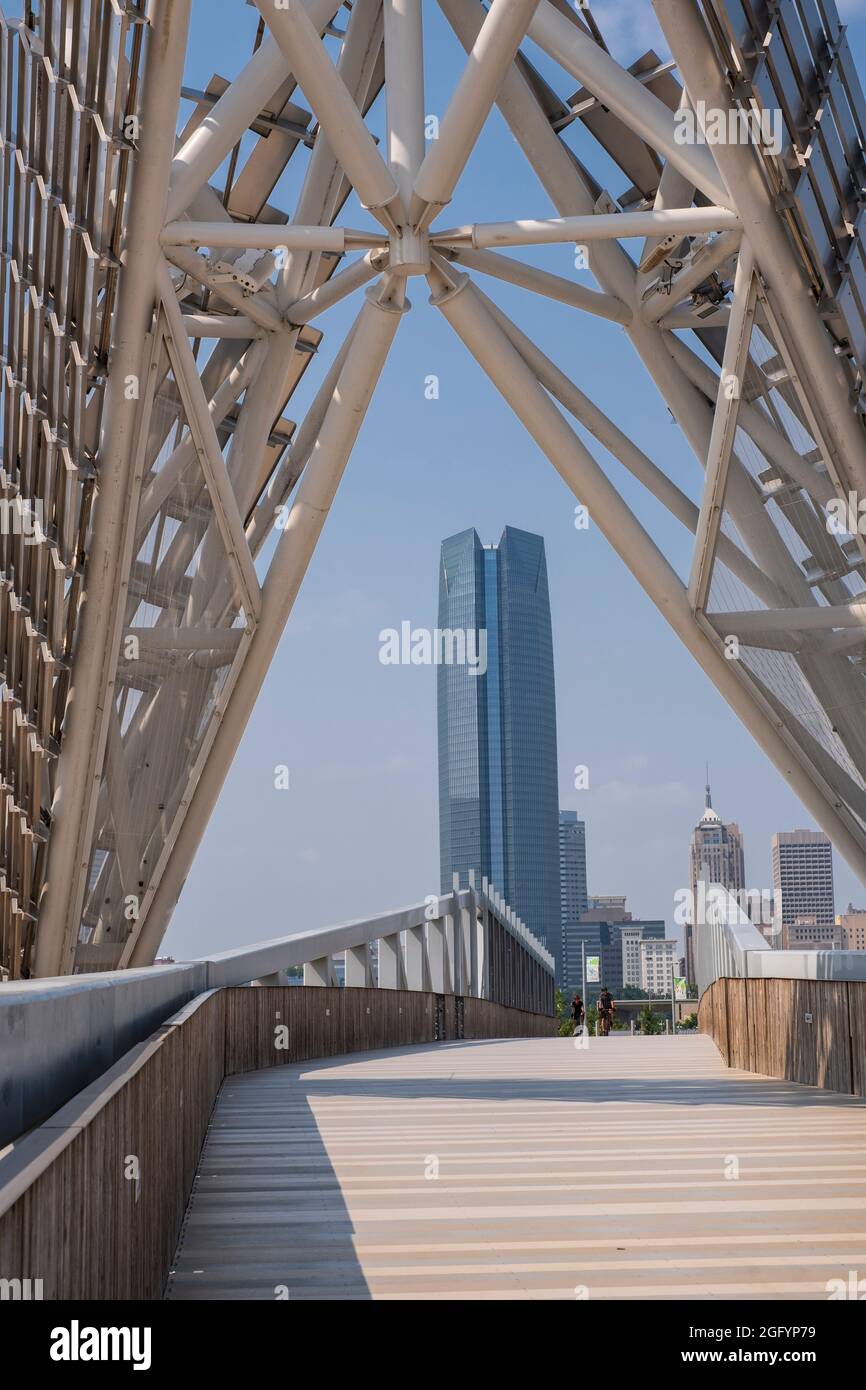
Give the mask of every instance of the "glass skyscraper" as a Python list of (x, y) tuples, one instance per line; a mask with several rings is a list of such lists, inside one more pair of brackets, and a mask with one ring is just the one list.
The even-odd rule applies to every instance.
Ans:
[(445, 540), (441, 546), (438, 623), (441, 632), (486, 633), (486, 667), (442, 661), (438, 668), (440, 863), (442, 892), (451, 891), (454, 872), (465, 887), (472, 869), (479, 884), (485, 876), (554, 956), (560, 976), (561, 940), (559, 825), (555, 699), (551, 618), (543, 537), (506, 526), (498, 546), (483, 546), (473, 528)]

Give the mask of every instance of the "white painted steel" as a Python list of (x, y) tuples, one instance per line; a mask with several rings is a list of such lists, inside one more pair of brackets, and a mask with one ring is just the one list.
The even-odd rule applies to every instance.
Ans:
[[(58, 0), (46, 0), (38, 55), (24, 30), (4, 28), (0, 51), (24, 91), (39, 61), (50, 99), (83, 112), (89, 44), (132, 65), (144, 54), (138, 144), (126, 147), (124, 95), (106, 87), (88, 154), (94, 170), (127, 158), (131, 178), (108, 178), (106, 208), (94, 197), (88, 227), (41, 197), (72, 175), (44, 166), (43, 112), (16, 128), (0, 113), (17, 199), (3, 236), (12, 307), (22, 321), (41, 294), (47, 317), (3, 344), (6, 379), (25, 413), (44, 358), (27, 358), (43, 329), (75, 340), (59, 376), (70, 382), (70, 408), (58, 416), (47, 388), (49, 447), (61, 450), (81, 517), (65, 501), (39, 534), (34, 599), (3, 537), (10, 652), (24, 641), (40, 687), (6, 683), (23, 756), (10, 759), (9, 862), (0, 866), (0, 969), (44, 972), (143, 963), (153, 959), (295, 598), (407, 299), (407, 279), (429, 274), (439, 306), (678, 634), (858, 873), (866, 880), (866, 743), (861, 606), (866, 587), (866, 536), (830, 525), (829, 511), (866, 493), (863, 377), (831, 296), (815, 301), (792, 193), (773, 201), (780, 170), (748, 144), (710, 146), (677, 138), (690, 101), (662, 60), (629, 73), (596, 40), (584, 20), (542, 0), (440, 0), (467, 57), (438, 134), (426, 142), (421, 0), (257, 4), (269, 32), (233, 81), (182, 89), (192, 113), (177, 122), (189, 0), (153, 7), (147, 27), (118, 6), (93, 18), (94, 32), (67, 38), (72, 80), (55, 72)], [(459, 266), (618, 325), (667, 404), (706, 476), (689, 489), (646, 455), (633, 421), (608, 419), (570, 377), (557, 343), (545, 351), (467, 280)], [(451, 197), (494, 103), (539, 180), (555, 216), (438, 229), (434, 215)], [(419, 926), (381, 936), (378, 969), (391, 982), (489, 980), (493, 960), (456, 908), (435, 932), (432, 959)], [(725, 15), (708, 0), (712, 30), (693, 0), (654, 0), (691, 96), (731, 109), (749, 93), (748, 73), (732, 95), (719, 46)], [(559, 412), (562, 405), (697, 537), (691, 584), (676, 573)], [(87, 264), (95, 297), (64, 305), (64, 274), (52, 286), (25, 233), (31, 194), (46, 217), (59, 215)], [(589, 269), (570, 278), (485, 247), (585, 245)], [(363, 288), (367, 299), (347, 340), (319, 371), (324, 312)], [(335, 226), (352, 191), (382, 226)], [(293, 419), (290, 401), (308, 369), (317, 377), (306, 417)], [(587, 137), (577, 161), (567, 140), (579, 123), (606, 151), (594, 172)], [(552, 90), (556, 65), (585, 89), (573, 109)], [(305, 159), (294, 209), (281, 208), (280, 180)], [(23, 439), (22, 478), (35, 469), (31, 435), (13, 418), (5, 437)], [(288, 523), (265, 574), (265, 544), (278, 514)], [(350, 974), (366, 974), (365, 943), (351, 943)], [(372, 134), (382, 88), (385, 140), (380, 151)], [(724, 637), (740, 635), (743, 660), (726, 660)], [(524, 33), (551, 58), (540, 76)], [(732, 372), (744, 385), (735, 403), (723, 394)], [(132, 884), (138, 912), (131, 926), (122, 913)], [(100, 406), (100, 335), (109, 373)], [(136, 663), (122, 655), (122, 639), (141, 649)], [(124, 241), (104, 234), (113, 219)]]

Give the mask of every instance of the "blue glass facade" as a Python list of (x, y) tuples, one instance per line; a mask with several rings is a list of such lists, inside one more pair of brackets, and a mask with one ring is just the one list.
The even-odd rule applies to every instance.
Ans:
[(543, 940), (559, 965), (561, 952), (560, 880), (555, 697), (551, 619), (543, 538), (507, 526), (497, 547), (483, 547), (474, 528), (447, 539), (442, 543), (439, 582), (439, 628), (486, 631), (487, 671), (475, 676), (467, 665), (438, 666), (440, 862), (442, 892), (450, 891), (455, 871), (465, 886), (470, 868), (479, 882), (486, 876), (539, 939)]

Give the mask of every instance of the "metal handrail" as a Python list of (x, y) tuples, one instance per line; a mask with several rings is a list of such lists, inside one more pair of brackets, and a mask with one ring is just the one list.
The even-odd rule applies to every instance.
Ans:
[(847, 980), (866, 980), (866, 951), (777, 950), (752, 922), (729, 891), (719, 884), (699, 885), (698, 902), (705, 904), (704, 918), (695, 924), (697, 982), (699, 996), (719, 978), (769, 978)]
[(188, 1002), (210, 989), (286, 982), (286, 971), (303, 965), (305, 985), (337, 984), (334, 956), (345, 955), (345, 985), (416, 990), (481, 998), (538, 1013), (553, 1015), (554, 959), (487, 882), (480, 889), (473, 886), (374, 917), (242, 946), (198, 960), (140, 968), (0, 983), (0, 1147), (43, 1119), (114, 1064), (128, 1050), (145, 1039)]

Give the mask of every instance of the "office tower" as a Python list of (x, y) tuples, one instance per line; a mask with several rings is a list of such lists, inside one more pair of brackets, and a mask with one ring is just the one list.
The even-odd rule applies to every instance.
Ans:
[(668, 997), (672, 994), (676, 941), (671, 938), (652, 939), (644, 938), (640, 944), (641, 987), (651, 995), (657, 994)]
[(724, 824), (712, 806), (710, 785), (707, 779), (704, 811), (693, 832), (690, 848), (690, 878), (692, 913), (690, 921), (685, 924), (685, 944), (686, 974), (690, 983), (696, 982), (695, 933), (695, 912), (698, 901), (697, 882), (702, 873), (706, 873), (708, 883), (721, 885), (734, 894), (743, 894), (745, 887), (745, 875), (742, 836), (736, 823)]
[(642, 989), (641, 974), (641, 945), (642, 935), (640, 927), (630, 924), (621, 926), (620, 931), (620, 938), (622, 946), (622, 981), (623, 987), (630, 986)]
[[(812, 946), (825, 949), (836, 941), (835, 934), (822, 929), (835, 928), (832, 852), (831, 840), (822, 832), (807, 830), (774, 833), (772, 840), (773, 885), (777, 911), (780, 915), (781, 927), (776, 943), (780, 949)], [(810, 933), (803, 928), (813, 928)]]
[(845, 932), (840, 924), (817, 924), (814, 914), (803, 918), (792, 924), (783, 925), (778, 938), (779, 949), (825, 951), (840, 950), (844, 949), (843, 943)]
[(622, 921), (627, 920), (630, 916), (625, 907), (626, 897), (622, 895), (608, 895), (604, 896), (589, 896), (587, 906), (589, 912), (604, 914), (598, 920)]
[(847, 950), (866, 950), (866, 909), (856, 908), (849, 903), (847, 910), (836, 917), (836, 923), (841, 929), (841, 942), (840, 949)]
[(437, 685), (439, 762), (440, 865), (442, 892), (450, 891), (455, 872), (465, 887), (471, 870), (479, 883), (485, 876), (554, 956), (561, 979), (562, 946), (555, 696), (551, 622), (544, 543), (541, 537), (507, 526), (497, 546), (484, 546), (472, 528), (442, 542), (439, 581), (439, 629), (443, 634), (466, 633), (466, 648), (485, 653), (485, 661), (475, 666), (447, 659), (439, 663)]
[(562, 931), (563, 979), (569, 976), (569, 965), (566, 958), (567, 940), (567, 926), (578, 922), (588, 905), (587, 886), (585, 824), (574, 811), (560, 810), (559, 815), (560, 887), (560, 912)]

